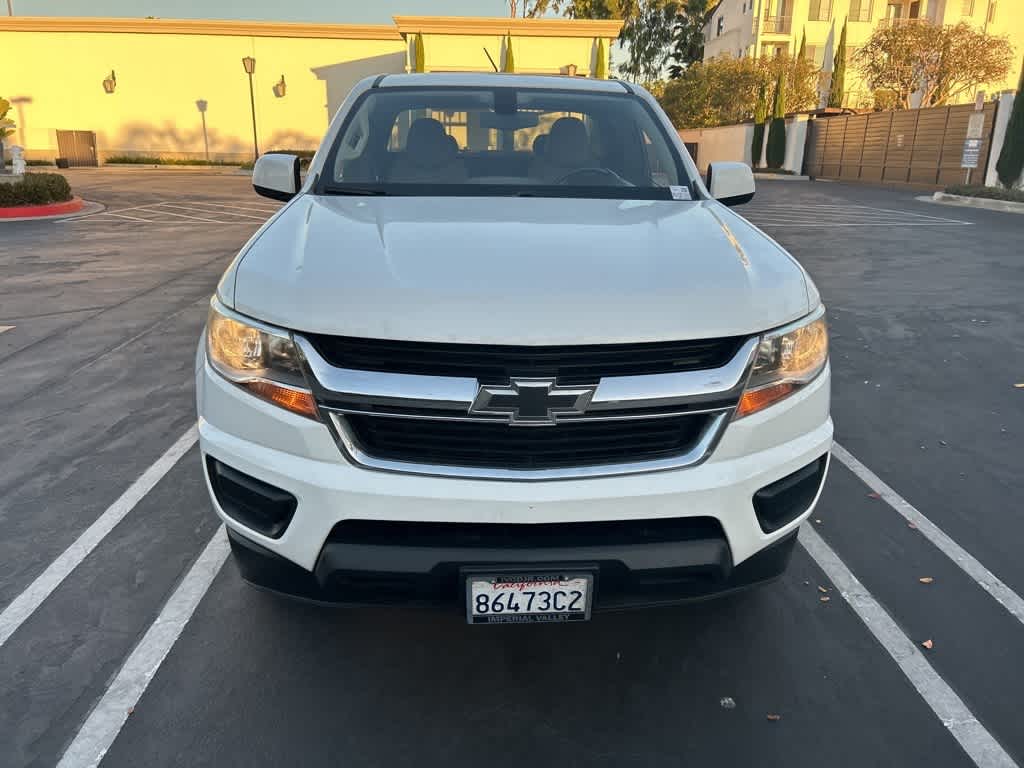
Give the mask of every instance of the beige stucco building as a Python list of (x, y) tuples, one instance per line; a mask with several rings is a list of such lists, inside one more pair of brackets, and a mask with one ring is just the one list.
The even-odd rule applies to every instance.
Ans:
[[(902, 23), (909, 19), (925, 19), (933, 23), (952, 24), (967, 21), (993, 34), (1008, 35), (1017, 50), (1010, 75), (1002, 82), (986, 84), (985, 89), (990, 93), (1016, 88), (1020, 58), (1024, 51), (1024, 0), (722, 0), (715, 7), (705, 30), (704, 60), (723, 55), (745, 57), (796, 53), (802, 37), (806, 33), (808, 57), (823, 66), (827, 49), (837, 43), (843, 23), (848, 20), (847, 39), (847, 55), (851, 56), (868, 38), (879, 24)], [(853, 67), (847, 69), (846, 100), (848, 106), (870, 106), (873, 97)], [(973, 100), (969, 93), (964, 99)]]
[[(4, 55), (0, 94), (12, 102), (17, 129), (10, 143), (25, 147), (29, 158), (54, 159), (73, 139), (100, 160), (115, 155), (244, 160), (253, 157), (253, 111), (256, 125), (256, 142), (261, 150), (315, 148), (332, 116), (354, 83), (370, 74), (407, 72), (416, 68), (415, 41), (422, 38), (424, 71), (485, 71), (504, 66), (509, 39), (516, 72), (593, 75), (601, 52), (606, 58), (622, 22), (553, 19), (464, 18), (396, 16), (388, 25), (350, 25), (198, 20), (28, 17), (0, 17), (0, 48)], [(254, 58), (252, 107), (243, 57)]]

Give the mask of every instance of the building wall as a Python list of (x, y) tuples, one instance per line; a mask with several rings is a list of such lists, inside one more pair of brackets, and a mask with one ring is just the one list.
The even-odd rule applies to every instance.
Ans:
[[(723, 0), (706, 27), (705, 60), (721, 54), (737, 55), (741, 41), (750, 39), (746, 50), (762, 55), (778, 46), (789, 55), (796, 53), (805, 32), (809, 56), (813, 55), (817, 65), (822, 65), (830, 42), (833, 51), (838, 42), (844, 20), (850, 19), (847, 28), (848, 57), (867, 41), (878, 25), (885, 22), (889, 4), (901, 4), (903, 19), (910, 16), (910, 0), (819, 0), (760, 0), (753, 0), (755, 17), (751, 20), (749, 2), (746, 15), (742, 13), (743, 0)], [(1015, 46), (1015, 56), (1011, 73), (1002, 82), (986, 84), (985, 88), (990, 94), (1015, 87), (1019, 73), (1018, 66), (1024, 50), (1024, 26), (1019, 17), (1021, 0), (973, 0), (972, 14), (964, 16), (965, 0), (920, 0), (920, 15), (933, 21), (950, 24), (967, 21), (993, 34), (1008, 35)], [(846, 69), (846, 105), (853, 107), (870, 107), (873, 103), (873, 95), (853, 65)], [(780, 15), (789, 18), (789, 33), (773, 33), (765, 30), (764, 17)], [(812, 6), (830, 10), (827, 20), (811, 20)], [(725, 17), (725, 30), (721, 36), (717, 36), (717, 18)], [(973, 101), (973, 94), (962, 96), (961, 101)], [(990, 5), (995, 5), (995, 13), (990, 17)]]
[[(202, 118), (195, 102), (207, 101), (206, 124), (211, 159), (244, 160), (253, 156), (253, 137), (248, 78), (240, 61), (247, 55), (257, 59), (253, 83), (259, 150), (316, 148), (331, 117), (355, 82), (371, 74), (406, 72), (411, 28), (424, 29), (427, 70), (488, 71), (492, 69), (483, 50), (486, 46), (500, 67), (506, 29), (510, 24), (517, 71), (556, 73), (575, 63), (581, 76), (592, 73), (598, 37), (605, 39), (606, 52), (618, 32), (620, 22), (460, 19), (396, 17), (396, 25), (313, 25), (255, 22), (0, 17), (0, 48), (4, 57), (0, 94), (16, 103), (11, 115), (19, 125), (11, 142), (25, 147), (28, 158), (53, 159), (57, 154), (57, 129), (95, 131), (100, 161), (112, 155), (151, 155), (198, 158), (204, 157)], [(116, 75), (115, 93), (106, 94), (101, 83), (113, 70)], [(284, 75), (286, 96), (277, 98), (272, 88)]]

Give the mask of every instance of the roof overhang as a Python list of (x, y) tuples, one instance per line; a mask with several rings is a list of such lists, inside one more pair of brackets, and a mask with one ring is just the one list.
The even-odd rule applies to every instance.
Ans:
[(398, 30), (394, 25), (367, 25), (321, 24), (233, 20), (100, 18), (94, 17), (0, 17), (0, 31), (41, 32), (78, 32), (101, 33), (159, 34), (299, 38), (378, 40), (402, 40)]
[(412, 16), (393, 16), (394, 21), (399, 33), (403, 36), (417, 33), (447, 35), (509, 35), (522, 37), (617, 38), (623, 25), (623, 20), (604, 20), (545, 18), (531, 18)]

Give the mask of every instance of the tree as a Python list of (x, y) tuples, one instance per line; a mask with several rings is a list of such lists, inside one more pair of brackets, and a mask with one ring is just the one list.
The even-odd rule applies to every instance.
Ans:
[(747, 122), (752, 119), (762, 72), (755, 60), (721, 57), (691, 65), (681, 72), (680, 77), (667, 81), (659, 101), (677, 128), (711, 127)]
[(804, 28), (797, 56), (798, 59), (806, 59), (806, 28)]
[(605, 48), (605, 44), (603, 39), (598, 40), (596, 55), (597, 60), (595, 66), (594, 77), (597, 79), (607, 79), (608, 75), (607, 70), (607, 60)]
[(817, 85), (820, 71), (813, 61), (809, 61), (805, 58), (791, 58), (787, 56), (778, 57), (764, 57), (758, 60), (758, 65), (761, 72), (761, 78), (765, 85), (767, 95), (781, 72), (786, 80), (784, 109), (786, 113), (796, 112), (817, 107), (818, 98)]
[[(625, 17), (620, 37), (628, 46), (628, 60), (618, 68), (620, 73), (633, 80), (655, 79), (660, 76), (668, 61), (674, 36), (674, 29), (679, 6), (674, 0), (636, 0), (630, 14)], [(626, 2), (620, 4), (625, 11)]]
[(509, 32), (506, 37), (505, 46), (505, 56), (502, 71), (508, 73), (515, 73), (515, 64), (511, 36)]
[(828, 107), (839, 108), (843, 106), (844, 97), (847, 50), (846, 44), (847, 36), (847, 22), (844, 21), (838, 46), (835, 52), (834, 63), (827, 104)]
[(785, 115), (785, 75), (780, 71), (776, 83), (772, 118), (768, 131), (768, 140), (766, 154), (769, 168), (777, 169), (782, 167), (785, 160), (786, 138)]
[(425, 72), (425, 57), (423, 37), (421, 33), (417, 33), (415, 37), (414, 68), (414, 72)]
[(753, 135), (751, 147), (752, 166), (757, 168), (760, 164), (762, 152), (764, 144), (764, 137), (765, 123), (767, 119), (767, 96), (765, 83), (761, 82), (758, 91), (757, 99), (754, 112), (754, 122)]
[(854, 56), (854, 63), (871, 89), (893, 91), (901, 108), (910, 108), (913, 94), (921, 92), (920, 105), (939, 105), (949, 103), (987, 83), (1000, 81), (1009, 73), (1013, 54), (1013, 47), (1007, 37), (987, 34), (963, 22), (956, 25), (938, 26), (923, 22), (879, 27)]
[(707, 0), (686, 0), (677, 15), (673, 33), (672, 49), (669, 55), (669, 76), (674, 79), (680, 77), (684, 69), (691, 64), (703, 61), (704, 55), (704, 28), (708, 21), (713, 4)]
[[(690, 65), (677, 78), (650, 86), (663, 89), (657, 97), (677, 128), (709, 127), (749, 122), (756, 119), (759, 89), (763, 85), (766, 99), (779, 76), (784, 79), (784, 113), (795, 112), (813, 107), (817, 101), (816, 87), (817, 69), (812, 62), (784, 57), (767, 59), (737, 58), (723, 56)], [(760, 122), (766, 122), (768, 114), (766, 106)]]
[(1012, 189), (1019, 181), (1024, 170), (1024, 65), (1022, 69), (1016, 96), (1007, 127), (1004, 143), (997, 162), (996, 168), (999, 180), (1006, 187)]

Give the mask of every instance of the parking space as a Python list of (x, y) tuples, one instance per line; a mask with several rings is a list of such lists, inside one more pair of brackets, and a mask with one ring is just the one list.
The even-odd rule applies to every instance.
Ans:
[(598, 615), (588, 625), (468, 627), (459, 614), (420, 609), (327, 609), (290, 602), (247, 588), (226, 556), (222, 532), (208, 506), (195, 448), (192, 361), (208, 298), (223, 268), (277, 204), (254, 195), (245, 176), (93, 171), (72, 174), (78, 193), (108, 205), (105, 213), (66, 222), (5, 224), (0, 264), (0, 427), (5, 435), (0, 464), (0, 753), (3, 766), (101, 766), (426, 765), (660, 766), (674, 765), (1010, 767), (1024, 763), (1024, 736), (1019, 727), (1019, 692), (1024, 686), (1024, 566), (1017, 552), (1024, 529), (1017, 502), (1024, 488), (1018, 443), (1024, 431), (1024, 381), (1022, 224), (1011, 215), (969, 209), (950, 215), (903, 192), (831, 183), (763, 181), (753, 204), (739, 210), (790, 250), (812, 273), (830, 312), (837, 449), (822, 499), (783, 580), (754, 592), (680, 608)]

